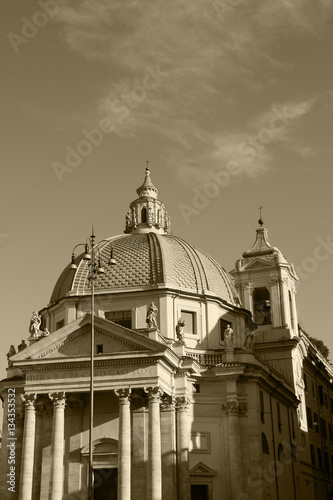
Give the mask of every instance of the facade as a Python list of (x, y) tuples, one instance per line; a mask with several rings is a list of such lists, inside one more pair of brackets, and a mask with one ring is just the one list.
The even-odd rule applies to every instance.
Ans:
[[(1, 459), (1, 498), (27, 500), (88, 499), (89, 464), (92, 459), (95, 500), (246, 500), (291, 498), (309, 500), (332, 498), (333, 447), (332, 414), (333, 410), (332, 367), (298, 326), (296, 300), (297, 275), (280, 251), (269, 244), (267, 231), (260, 218), (254, 245), (237, 262), (230, 275), (210, 256), (171, 233), (170, 220), (165, 205), (158, 200), (158, 189), (153, 185), (147, 167), (144, 182), (137, 190), (138, 197), (130, 204), (124, 234), (104, 240), (94, 247), (95, 268), (91, 262), (91, 249), (72, 259), (58, 279), (47, 307), (34, 314), (30, 327), (30, 337), (16, 349), (12, 345), (8, 354), (8, 374), (0, 386), (4, 407)], [(92, 324), (94, 329), (94, 392), (92, 457), (90, 453), (90, 365)], [(94, 288), (94, 309), (92, 305), (92, 280)]]

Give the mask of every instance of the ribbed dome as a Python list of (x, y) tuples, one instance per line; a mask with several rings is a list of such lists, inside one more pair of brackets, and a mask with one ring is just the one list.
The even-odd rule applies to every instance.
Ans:
[[(197, 293), (213, 294), (225, 300), (236, 304), (240, 303), (237, 293), (226, 271), (211, 257), (202, 251), (195, 248), (180, 238), (169, 234), (157, 234), (153, 232), (142, 234), (129, 234), (114, 237), (97, 245), (100, 255), (101, 264), (105, 270), (105, 274), (99, 275), (95, 283), (96, 293), (109, 293), (115, 290), (137, 290), (168, 287), (183, 289)], [(76, 258), (77, 270), (70, 269), (70, 264), (66, 267), (60, 276), (53, 291), (50, 303), (55, 303), (66, 296), (90, 294), (89, 269), (88, 262), (83, 260), (83, 254)], [(112, 267), (108, 263), (111, 249), (118, 265)]]

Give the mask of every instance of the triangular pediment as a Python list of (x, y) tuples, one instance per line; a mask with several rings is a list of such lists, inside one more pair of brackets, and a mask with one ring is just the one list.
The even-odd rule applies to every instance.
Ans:
[[(27, 360), (55, 358), (73, 358), (89, 356), (91, 351), (91, 314), (86, 314), (44, 338), (38, 341), (11, 357), (12, 362), (17, 362)], [(144, 334), (126, 328), (103, 318), (94, 316), (94, 328), (95, 346), (99, 345), (103, 345), (103, 351), (101, 355), (109, 355), (129, 353), (158, 352), (165, 349), (164, 345), (154, 340), (150, 339)]]
[(190, 475), (207, 476), (211, 477), (216, 475), (217, 473), (216, 471), (212, 469), (208, 466), (202, 462), (199, 462), (190, 469)]
[(262, 258), (257, 258), (244, 266), (244, 269), (249, 270), (261, 270), (267, 268), (271, 268), (274, 263), (273, 261), (269, 260), (265, 260)]

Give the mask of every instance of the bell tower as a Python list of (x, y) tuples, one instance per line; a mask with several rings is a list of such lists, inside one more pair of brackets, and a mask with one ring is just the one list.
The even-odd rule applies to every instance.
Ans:
[(260, 217), (254, 244), (250, 250), (244, 252), (241, 259), (236, 261), (235, 268), (231, 273), (235, 280), (235, 285), (241, 299), (243, 306), (252, 312), (254, 323), (258, 325), (258, 330), (264, 333), (265, 340), (274, 341), (278, 330), (283, 330), (283, 337), (292, 338), (298, 335), (298, 323), (295, 297), (297, 276), (293, 264), (288, 263), (278, 248), (271, 246), (268, 240), (268, 232), (261, 217)]
[(130, 204), (130, 209), (126, 215), (126, 224), (124, 232), (126, 233), (139, 234), (151, 232), (154, 232), (158, 234), (166, 234), (170, 233), (170, 217), (169, 217), (165, 206), (162, 202), (158, 200), (158, 195), (159, 191), (153, 184), (151, 180), (149, 166), (147, 161), (144, 183), (136, 190), (139, 197)]

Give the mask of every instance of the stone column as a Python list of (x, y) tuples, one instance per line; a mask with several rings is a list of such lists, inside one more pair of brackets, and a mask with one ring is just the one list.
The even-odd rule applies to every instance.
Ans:
[(247, 407), (247, 403), (242, 403), (237, 400), (230, 400), (222, 404), (222, 409), (228, 419), (228, 427), (227, 425), (229, 444), (229, 465), (230, 487), (230, 498), (235, 499), (243, 492), (243, 471), (241, 451), (240, 432), (239, 415), (246, 413)]
[(20, 394), (25, 408), (25, 416), (23, 436), (23, 440), (21, 464), (20, 491), (20, 500), (32, 500), (33, 472), (34, 458), (35, 436), (35, 408), (36, 394)]
[(189, 466), (189, 436), (187, 415), (187, 411), (189, 407), (189, 400), (185, 397), (176, 398), (176, 408), (177, 430), (177, 462), (178, 496), (178, 500), (190, 500), (190, 489)]
[(162, 461), (162, 475), (163, 479), (162, 484), (163, 499), (177, 499), (177, 483), (176, 434), (175, 402), (174, 398), (165, 397), (162, 402), (160, 415), (161, 421), (161, 439)]
[(65, 392), (60, 392), (56, 393), (49, 393), (49, 396), (53, 403), (53, 414), (52, 437), (51, 454), (52, 452), (51, 477), (51, 483), (50, 500), (62, 500), (63, 496), (63, 478), (64, 468), (63, 464), (64, 460), (64, 411), (66, 402), (65, 400)]
[(130, 398), (131, 388), (122, 388), (114, 391), (119, 400), (119, 438), (118, 461), (118, 496), (119, 500), (129, 500), (131, 497), (131, 428), (130, 405)]
[(148, 394), (149, 404), (148, 440), (148, 465), (149, 469), (148, 484), (148, 500), (162, 500), (162, 472), (161, 449), (160, 409), (160, 398), (163, 394), (163, 390), (158, 386), (156, 387), (151, 387), (143, 389)]

